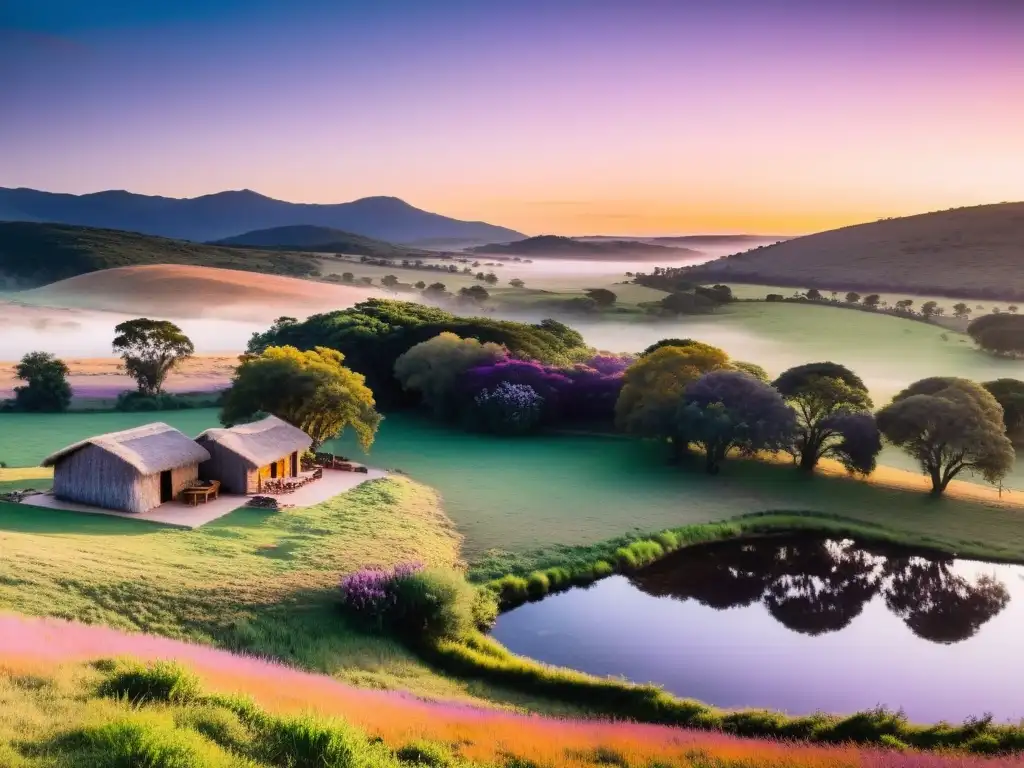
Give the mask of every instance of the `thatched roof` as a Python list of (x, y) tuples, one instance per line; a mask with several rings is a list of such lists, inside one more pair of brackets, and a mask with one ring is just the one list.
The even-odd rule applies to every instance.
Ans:
[(153, 474), (203, 462), (210, 458), (209, 452), (180, 431), (162, 422), (157, 422), (131, 429), (92, 437), (67, 446), (44, 459), (42, 466), (54, 466), (67, 456), (90, 445), (94, 446), (115, 456), (145, 475)]
[(278, 460), (294, 452), (308, 450), (313, 440), (303, 431), (274, 416), (269, 416), (258, 421), (229, 428), (216, 428), (207, 430), (198, 436), (197, 440), (205, 439), (214, 442), (240, 457), (253, 468), (261, 467)]

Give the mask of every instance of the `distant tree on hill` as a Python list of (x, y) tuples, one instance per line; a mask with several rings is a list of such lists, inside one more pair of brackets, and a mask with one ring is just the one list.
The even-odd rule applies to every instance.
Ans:
[(426, 287), (426, 283), (424, 281), (420, 280), (415, 283), (414, 287), (418, 289), (422, 290)]
[(459, 294), (460, 298), (471, 300), (475, 302), (484, 302), (489, 298), (489, 294), (487, 290), (481, 286), (477, 285), (464, 287), (459, 290)]
[(15, 369), (15, 375), (18, 380), (25, 382), (24, 386), (14, 387), (14, 408), (19, 411), (42, 412), (62, 412), (68, 410), (72, 397), (72, 391), (67, 379), (69, 369), (65, 363), (50, 353), (40, 352), (32, 352), (23, 356)]
[(344, 272), (341, 276), (341, 280), (346, 283), (350, 283), (354, 282), (355, 278), (353, 273), (349, 272)]
[(426, 287), (422, 292), (425, 297), (441, 299), (449, 295), (444, 284), (439, 282), (436, 282)]
[(1014, 304), (1010, 304), (1007, 308), (1007, 311), (1012, 314), (1016, 314), (1018, 311), (1018, 306)]
[(682, 401), (675, 415), (675, 430), (687, 442), (700, 446), (705, 451), (705, 468), (710, 473), (716, 473), (729, 450), (736, 449), (748, 455), (763, 450), (778, 450), (788, 445), (795, 426), (795, 414), (773, 387), (741, 371), (717, 370), (706, 373), (686, 387)]
[(898, 300), (895, 304), (896, 308), (901, 311), (909, 311), (914, 302), (912, 299), (904, 299)]
[(983, 383), (982, 386), (993, 396), (1003, 409), (1003, 422), (1008, 436), (1016, 445), (1024, 441), (1024, 381), (1007, 378), (1003, 378)]
[(585, 295), (596, 303), (598, 307), (605, 308), (614, 305), (617, 299), (616, 294), (610, 290), (602, 288), (585, 289)]
[(169, 321), (139, 318), (120, 323), (115, 328), (114, 351), (120, 354), (126, 372), (135, 379), (140, 393), (149, 396), (161, 393), (167, 376), (176, 366), (194, 354), (194, 345), (178, 326)]
[(866, 306), (872, 308), (872, 309), (877, 308), (881, 300), (879, 294), (875, 294), (873, 293), (863, 297), (862, 303)]
[(805, 295), (807, 299), (813, 301), (817, 301), (822, 299), (822, 295), (820, 291), (816, 289), (812, 288), (807, 290)]
[(766, 302), (779, 302), (784, 301), (784, 296), (780, 294), (775, 293), (771, 293), (766, 296)]
[(386, 287), (393, 287), (400, 282), (397, 276), (390, 274), (381, 278), (381, 284)]
[(845, 299), (847, 303), (858, 303), (861, 298), (860, 294), (856, 292), (847, 292)]
[(674, 314), (703, 314), (713, 312), (718, 305), (715, 301), (699, 294), (682, 292), (670, 294), (661, 299), (659, 303), (664, 311)]
[(971, 313), (971, 308), (965, 303), (961, 302), (953, 305), (953, 311), (954, 317), (961, 319), (968, 317)]
[(1017, 315), (992, 313), (988, 315), (983, 315), (971, 321), (967, 328), (967, 332), (978, 345), (986, 351), (1001, 355), (1015, 355), (1024, 354), (1024, 317)]
[(938, 313), (936, 311), (938, 308), (937, 302), (933, 301), (928, 301), (923, 303), (920, 311), (922, 316), (929, 318)]
[(722, 284), (717, 284), (712, 286), (698, 286), (693, 289), (695, 295), (708, 299), (717, 304), (724, 304), (733, 301), (733, 295), (730, 287)]
[(509, 285), (515, 288), (523, 288), (525, 284), (523, 280), (516, 278), (514, 278), (509, 281)]
[(221, 421), (228, 426), (239, 423), (260, 411), (274, 415), (303, 430), (312, 438), (314, 452), (327, 440), (337, 437), (348, 426), (354, 430), (364, 450), (370, 448), (381, 418), (375, 408), (373, 393), (365, 384), (364, 377), (343, 365), (344, 355), (335, 350), (319, 347), (304, 352), (289, 346), (278, 347), (270, 346), (258, 355), (249, 356), (237, 368), (230, 389), (225, 393)]
[(951, 377), (933, 377), (916, 382), (895, 396), (892, 402), (877, 414), (878, 427), (887, 439), (917, 460), (925, 474), (931, 478), (933, 495), (942, 495), (951, 480), (964, 471), (981, 474), (989, 483), (997, 483), (1012, 468), (1015, 457), (1012, 445), (1005, 433), (1003, 410), (996, 399), (981, 386), (968, 380)]
[(874, 470), (877, 456), (882, 447), (879, 432), (871, 413), (872, 401), (862, 380), (845, 366), (829, 362), (799, 365), (786, 371), (774, 382), (774, 386), (795, 410), (797, 421), (792, 449), (801, 469), (812, 471), (822, 458), (829, 457), (839, 460), (848, 471), (867, 474)]
[(368, 276), (364, 276), (359, 278), (360, 282), (366, 285), (371, 285), (373, 281), (373, 278)]

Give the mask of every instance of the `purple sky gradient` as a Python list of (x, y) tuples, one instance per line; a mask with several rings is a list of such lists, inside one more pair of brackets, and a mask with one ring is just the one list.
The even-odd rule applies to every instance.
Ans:
[(1024, 2), (724, 2), (559, 0), (332, 3), (325, 2), (133, 3), (39, 0), (18, 15), (0, 16), (0, 184), (82, 193), (112, 188), (182, 197), (241, 187), (294, 201), (337, 202), (373, 194), (398, 195), (419, 206), (457, 217), (488, 220), (534, 233), (750, 231), (796, 233), (892, 215), (1024, 197)]

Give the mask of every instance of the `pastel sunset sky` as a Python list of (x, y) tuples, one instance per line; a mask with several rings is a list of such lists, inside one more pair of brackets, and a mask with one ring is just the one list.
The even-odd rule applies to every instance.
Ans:
[(532, 234), (673, 234), (707, 232), (803, 233), (893, 215), (1024, 198), (1024, 0), (806, 2), (797, 0), (257, 0), (36, 0), (0, 5), (0, 184), (76, 193), (115, 188), (182, 198), (242, 187), (291, 201), (339, 202), (369, 195), (394, 195), (441, 214), (502, 224)]

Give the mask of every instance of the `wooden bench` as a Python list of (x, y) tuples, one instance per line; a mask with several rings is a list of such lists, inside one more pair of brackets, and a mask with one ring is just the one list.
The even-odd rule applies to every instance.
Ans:
[(208, 502), (211, 497), (216, 500), (219, 496), (220, 481), (215, 480), (207, 484), (185, 488), (182, 492), (183, 501), (192, 506), (197, 506), (201, 497), (203, 503)]

